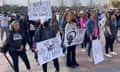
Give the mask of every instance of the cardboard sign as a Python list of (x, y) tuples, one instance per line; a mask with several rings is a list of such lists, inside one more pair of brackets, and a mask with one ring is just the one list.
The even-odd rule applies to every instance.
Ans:
[(42, 20), (46, 20), (50, 18), (52, 18), (52, 12), (51, 8), (50, 1), (44, 1), (40, 2), (30, 3), (28, 7), (28, 12), (29, 20), (36, 20), (41, 19)]
[(41, 65), (53, 60), (54, 59), (59, 57), (63, 54), (61, 46), (61, 39), (60, 41), (58, 37), (57, 37), (55, 38), (54, 38), (47, 40), (37, 43), (37, 49), (39, 50), (38, 55), (38, 60), (40, 64)]
[(104, 57), (101, 44), (100, 40), (96, 39), (98, 40), (93, 40), (92, 43), (92, 49), (93, 53), (94, 63), (97, 64), (103, 61), (104, 61)]
[(71, 30), (66, 33), (65, 32), (65, 36), (64, 45), (67, 47), (80, 44), (83, 42), (85, 33), (86, 30), (84, 29), (78, 29), (74, 30)]

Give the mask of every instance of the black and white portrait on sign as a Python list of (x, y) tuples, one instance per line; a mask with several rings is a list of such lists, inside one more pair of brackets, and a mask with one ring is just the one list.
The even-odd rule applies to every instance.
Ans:
[(65, 36), (64, 45), (67, 47), (80, 44), (83, 42), (84, 36), (86, 30), (82, 29), (84, 30), (77, 29), (76, 30), (72, 30), (67, 32), (66, 34), (65, 32)]

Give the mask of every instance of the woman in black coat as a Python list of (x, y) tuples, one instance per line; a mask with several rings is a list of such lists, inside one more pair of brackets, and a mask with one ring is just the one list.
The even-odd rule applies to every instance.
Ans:
[(26, 37), (23, 31), (20, 30), (20, 27), (19, 22), (15, 21), (12, 23), (12, 30), (11, 30), (8, 38), (7, 39), (6, 44), (7, 42), (7, 47), (3, 47), (2, 51), (5, 53), (8, 51), (9, 51), (9, 53), (13, 61), (13, 67), (15, 72), (19, 72), (19, 67), (18, 63), (20, 63), (18, 61), (19, 57), (18, 59), (19, 55), (25, 64), (27, 68), (28, 72), (32, 72), (31, 71), (30, 63), (29, 63), (27, 55), (25, 50), (26, 38)]

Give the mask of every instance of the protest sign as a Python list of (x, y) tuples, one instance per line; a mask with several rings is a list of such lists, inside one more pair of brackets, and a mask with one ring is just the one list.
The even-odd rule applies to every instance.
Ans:
[(51, 8), (50, 1), (44, 1), (40, 2), (30, 3), (28, 6), (28, 12), (29, 20), (39, 20), (37, 19), (45, 20), (46, 18), (46, 20), (50, 18), (52, 18), (52, 12)]
[(38, 60), (40, 65), (41, 65), (53, 60), (54, 59), (59, 57), (63, 54), (61, 46), (61, 42), (57, 36), (56, 38), (54, 38), (47, 40), (37, 43), (37, 49), (39, 50), (38, 55)]
[(65, 32), (65, 36), (64, 45), (67, 47), (80, 44), (82, 43), (84, 38), (85, 32), (87, 30), (83, 29), (77, 29), (75, 30), (71, 30), (66, 33)]
[(103, 61), (104, 61), (104, 57), (101, 44), (100, 40), (96, 39), (98, 40), (93, 40), (92, 43), (92, 49), (93, 53), (94, 63), (97, 64)]

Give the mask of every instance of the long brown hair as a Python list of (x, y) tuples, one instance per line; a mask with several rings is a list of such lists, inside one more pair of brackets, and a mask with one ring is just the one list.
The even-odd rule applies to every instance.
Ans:
[(106, 20), (110, 20), (111, 18), (111, 16), (109, 12), (107, 12), (105, 13), (106, 19)]

